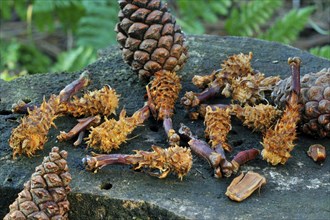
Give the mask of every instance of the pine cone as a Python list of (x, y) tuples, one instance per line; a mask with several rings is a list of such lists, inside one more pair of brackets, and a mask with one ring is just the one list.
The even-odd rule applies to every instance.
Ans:
[(187, 48), (184, 42), (184, 36), (180, 28), (176, 23), (175, 18), (168, 12), (167, 5), (162, 3), (161, 0), (119, 0), (120, 11), (118, 16), (120, 21), (116, 26), (115, 30), (117, 33), (117, 40), (121, 47), (124, 61), (130, 65), (132, 69), (138, 73), (140, 78), (148, 78), (156, 72), (160, 70), (177, 71), (181, 69), (186, 61), (187, 57)]
[(254, 131), (259, 131), (263, 132), (271, 126), (272, 126), (276, 119), (278, 119), (282, 111), (279, 110), (275, 107), (271, 105), (267, 104), (267, 105), (263, 104), (259, 104), (255, 106), (244, 105), (246, 106), (242, 107), (238, 105), (233, 105), (231, 106), (231, 110), (236, 116), (238, 118), (242, 121), (244, 125), (250, 128)]
[(174, 108), (175, 103), (178, 97), (179, 93), (181, 89), (180, 79), (175, 72), (164, 71), (160, 71), (155, 74), (155, 78), (151, 81), (147, 87), (147, 91), (149, 100), (149, 106), (154, 116), (158, 120), (164, 120), (164, 118), (171, 118), (173, 114)]
[(281, 79), (277, 76), (266, 77), (261, 73), (257, 73), (255, 74), (249, 74), (244, 77), (240, 77), (233, 79), (231, 84), (229, 87), (231, 91), (227, 91), (224, 88), (223, 92), (227, 97), (231, 93), (232, 98), (237, 101), (241, 104), (247, 104), (245, 103), (254, 104), (265, 99), (265, 91), (272, 91), (275, 84)]
[(109, 86), (105, 86), (101, 89), (85, 93), (81, 98), (74, 96), (72, 101), (61, 103), (61, 110), (63, 113), (67, 113), (71, 114), (75, 117), (79, 117), (83, 115), (86, 116), (92, 116), (100, 114), (106, 116), (110, 116), (108, 115), (114, 114), (119, 102), (119, 97), (116, 93), (116, 91)]
[(71, 180), (71, 175), (69, 174), (66, 160), (67, 156), (67, 151), (61, 151), (60, 153), (58, 147), (53, 147), (51, 152), (48, 157), (45, 157), (41, 165), (37, 166), (34, 173), (31, 175), (31, 179), (24, 184), (24, 189), (18, 194), (18, 198), (9, 207), (10, 211), (4, 218), (4, 220), (31, 219), (45, 220), (52, 219), (68, 219), (69, 203), (67, 196), (70, 190), (69, 184)]
[(237, 78), (246, 76), (251, 73), (253, 72), (250, 61), (251, 61), (253, 56), (252, 52), (251, 51), (248, 55), (242, 54), (244, 53), (236, 54), (235, 54), (227, 58), (221, 65), (222, 69), (221, 70), (217, 75), (216, 73), (216, 82), (220, 88), (221, 87), (224, 86), (227, 82), (231, 85), (232, 80)]
[(149, 117), (149, 109), (145, 106), (137, 111), (130, 117), (126, 117), (126, 111), (122, 110), (119, 116), (119, 120), (112, 119), (108, 120), (106, 117), (104, 122), (100, 125), (96, 127), (92, 127), (89, 135), (86, 142), (90, 147), (101, 150), (103, 152), (110, 153), (114, 149), (119, 149), (120, 144), (126, 142), (128, 136), (137, 126), (142, 125), (145, 119)]
[(176, 173), (181, 180), (190, 170), (192, 166), (192, 156), (189, 148), (186, 148), (178, 146), (170, 147), (166, 149), (153, 145), (152, 148), (155, 151), (151, 152), (147, 152), (138, 150), (135, 151), (136, 154), (129, 159), (135, 166), (134, 169), (140, 169), (144, 167), (151, 169), (159, 169), (160, 173), (158, 176), (160, 178), (164, 178), (171, 172)]
[[(330, 137), (330, 68), (324, 69), (316, 73), (310, 73), (303, 76), (300, 81), (301, 83), (301, 95), (299, 100), (302, 105), (301, 114), (301, 119), (299, 128), (305, 133), (315, 136), (324, 137)], [(276, 105), (285, 106), (286, 101), (289, 96), (291, 88), (291, 76), (280, 81), (275, 88), (272, 94), (272, 99)]]
[(29, 115), (25, 116), (22, 120), (19, 126), (12, 130), (12, 133), (9, 142), (10, 147), (13, 148), (13, 158), (17, 154), (25, 154), (28, 156), (32, 156), (37, 150), (42, 149), (47, 140), (47, 136), (48, 132), (52, 125), (55, 126), (53, 122), (58, 116), (57, 114), (59, 110), (60, 102), (60, 96), (52, 95), (46, 103), (45, 99), (39, 108), (35, 108), (31, 111), (29, 111)]
[(232, 148), (227, 142), (227, 136), (231, 128), (229, 109), (224, 109), (217, 107), (214, 110), (209, 106), (206, 107), (206, 112), (205, 116), (204, 123), (206, 126), (205, 133), (206, 137), (210, 139), (211, 146), (216, 149), (216, 146), (220, 144), (226, 151), (231, 152)]

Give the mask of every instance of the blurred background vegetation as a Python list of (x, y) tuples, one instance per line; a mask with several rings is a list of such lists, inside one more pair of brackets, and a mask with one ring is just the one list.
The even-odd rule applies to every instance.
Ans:
[[(116, 0), (0, 0), (0, 79), (11, 80), (22, 75), (60, 71), (77, 71), (97, 59), (97, 50), (116, 43), (116, 36), (114, 28), (117, 21), (118, 5)], [(330, 59), (330, 1), (326, 0), (167, 0), (168, 5), (186, 34), (203, 34), (243, 36), (253, 37), (288, 44), (310, 52), (315, 55)]]

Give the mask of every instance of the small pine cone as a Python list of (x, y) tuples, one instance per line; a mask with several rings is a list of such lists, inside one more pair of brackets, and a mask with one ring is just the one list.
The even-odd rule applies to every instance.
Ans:
[(220, 144), (223, 148), (224, 149), (229, 152), (233, 149), (231, 147), (227, 142), (227, 136), (229, 132), (231, 129), (229, 109), (225, 109), (217, 107), (216, 106), (214, 111), (210, 106), (206, 106), (206, 113), (204, 121), (205, 127), (206, 125), (205, 133), (206, 137), (210, 139), (210, 143), (212, 147), (212, 148), (216, 148), (216, 146)]
[(116, 93), (116, 91), (109, 86), (105, 86), (101, 89), (90, 92), (85, 93), (83, 97), (81, 98), (74, 96), (72, 101), (61, 104), (62, 112), (69, 113), (75, 117), (86, 116), (94, 116), (100, 114), (106, 116), (110, 116), (108, 115), (114, 114), (119, 102), (119, 97)]
[(88, 146), (97, 149), (101, 150), (103, 152), (110, 153), (114, 149), (119, 149), (120, 144), (125, 143), (127, 139), (127, 137), (137, 126), (142, 125), (144, 121), (147, 117), (145, 112), (141, 109), (134, 113), (132, 117), (126, 117), (126, 111), (124, 110), (121, 111), (118, 122), (114, 119), (107, 120), (109, 119), (105, 118), (105, 122), (100, 125), (96, 127), (92, 127), (89, 135), (86, 142)]
[(249, 74), (246, 76), (233, 79), (230, 87), (232, 91), (232, 98), (237, 101), (241, 104), (249, 103), (250, 104), (254, 104), (260, 101), (265, 99), (265, 91), (271, 91), (275, 85), (280, 79), (278, 76), (273, 77), (275, 76), (266, 77), (261, 73), (258, 73), (254, 74)]
[(233, 112), (236, 116), (238, 118), (242, 121), (244, 125), (252, 129), (255, 131), (265, 132), (269, 127), (273, 125), (276, 120), (278, 119), (282, 112), (275, 107), (271, 105), (267, 104), (268, 105), (262, 104), (258, 104), (258, 105), (251, 107), (253, 106), (246, 105), (242, 107), (238, 105), (232, 105), (231, 108), (231, 112)]
[(298, 98), (296, 94), (292, 92), (293, 100), (295, 101), (289, 101), (285, 109), (281, 118), (277, 123), (274, 128), (268, 129), (265, 134), (263, 140), (262, 144), (264, 148), (261, 153), (264, 159), (273, 165), (277, 165), (278, 163), (285, 164), (287, 160), (291, 157), (290, 153), (293, 149), (295, 145), (293, 143), (297, 136), (296, 131), (297, 124), (300, 118), (300, 112), (299, 114), (300, 106), (298, 103)]
[(31, 175), (31, 179), (24, 184), (24, 188), (18, 195), (18, 197), (13, 204), (9, 206), (10, 211), (4, 218), (4, 220), (31, 219), (38, 219), (42, 220), (53, 219), (68, 219), (69, 203), (67, 195), (70, 191), (69, 184), (71, 180), (71, 176), (68, 171), (67, 160), (66, 162), (67, 155), (67, 151), (59, 151), (58, 147), (53, 147), (51, 152), (48, 157), (45, 157), (41, 165), (37, 166), (34, 173)]
[(136, 155), (133, 155), (130, 160), (132, 164), (136, 164), (135, 165), (134, 169), (139, 169), (144, 167), (151, 169), (158, 169), (161, 174), (155, 174), (160, 178), (164, 178), (171, 172), (176, 173), (181, 180), (190, 170), (192, 166), (192, 157), (190, 149), (181, 147), (176, 145), (174, 147), (170, 147), (166, 149), (156, 146), (152, 146), (153, 152), (140, 151), (138, 150), (135, 151)]
[[(301, 89), (301, 94), (299, 102), (302, 104), (301, 115), (301, 119), (299, 128), (305, 133), (313, 136), (320, 137), (330, 137), (330, 68), (325, 68), (320, 71), (315, 73), (309, 73), (305, 75), (300, 79)], [(292, 85), (291, 80), (292, 82), (291, 76), (281, 81), (276, 85), (272, 94), (271, 93), (274, 104), (284, 107), (289, 96)]]
[(253, 56), (252, 52), (251, 52), (247, 55), (246, 55), (242, 53), (231, 56), (221, 64), (222, 69), (221, 70), (217, 75), (216, 73), (216, 79), (217, 83), (220, 87), (225, 85), (228, 81), (229, 85), (233, 79), (240, 77), (244, 77), (253, 72), (253, 70), (250, 62)]
[(181, 27), (177, 25), (174, 17), (168, 12), (167, 5), (162, 3), (161, 0), (119, 0), (120, 11), (118, 16), (120, 21), (116, 26), (115, 30), (117, 33), (117, 40), (121, 47), (124, 61), (130, 65), (132, 69), (138, 73), (141, 78), (149, 78), (155, 73), (160, 70), (177, 71), (181, 69), (186, 61), (187, 57), (187, 47), (184, 43), (184, 35), (181, 31)]
[(25, 154), (30, 157), (38, 150), (42, 149), (47, 140), (47, 136), (48, 132), (52, 125), (55, 126), (53, 122), (58, 116), (57, 114), (59, 110), (60, 102), (59, 96), (52, 95), (47, 102), (44, 100), (40, 107), (36, 108), (29, 112), (29, 114), (23, 118), (19, 126), (12, 130), (12, 133), (8, 143), (13, 150), (13, 158), (18, 154)]
[(174, 108), (175, 103), (178, 98), (179, 93), (181, 89), (180, 79), (175, 72), (164, 71), (160, 71), (155, 74), (155, 78), (151, 81), (147, 87), (149, 102), (151, 102), (150, 108), (154, 115), (157, 120), (164, 120), (165, 117), (171, 118), (173, 114)]

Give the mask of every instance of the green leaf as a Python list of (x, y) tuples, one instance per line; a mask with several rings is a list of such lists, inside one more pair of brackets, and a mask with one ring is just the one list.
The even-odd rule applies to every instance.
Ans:
[(59, 55), (57, 63), (53, 66), (52, 71), (76, 71), (85, 67), (89, 64), (96, 60), (96, 51), (91, 47), (81, 47), (83, 46), (76, 48), (67, 52), (64, 52)]
[(310, 49), (309, 52), (314, 55), (317, 56), (325, 58), (330, 60), (330, 45), (325, 45), (327, 46), (319, 47), (315, 47)]
[(310, 16), (314, 10), (314, 7), (307, 7), (297, 10), (298, 9), (293, 9), (287, 14), (282, 18), (277, 19), (273, 25), (268, 29), (266, 33), (260, 35), (259, 37), (266, 40), (282, 42), (283, 43), (288, 44), (296, 40), (299, 34), (303, 29), (307, 23)]
[(231, 12), (229, 17), (225, 23), (225, 28), (227, 32), (231, 35), (246, 36), (252, 36), (256, 33), (260, 31), (260, 27), (264, 24), (268, 22), (276, 10), (281, 7), (283, 0), (264, 0), (262, 1), (254, 1), (244, 2), (240, 3), (240, 7), (238, 9), (234, 8)]
[(178, 0), (174, 2), (177, 7), (177, 21), (185, 32), (189, 33), (198, 34), (204, 34), (205, 30), (203, 23), (215, 23), (219, 21), (219, 15), (228, 15), (228, 10), (231, 5), (231, 0), (198, 0), (200, 1), (194, 0), (190, 1), (186, 0)]
[(116, 34), (114, 30), (116, 24), (118, 19), (117, 14), (118, 6), (116, 2), (108, 1), (110, 2), (102, 1), (84, 1), (83, 4), (85, 8), (85, 15), (80, 20), (78, 24), (76, 38), (77, 36), (77, 46), (92, 46), (97, 49), (106, 47), (111, 44), (116, 44)]

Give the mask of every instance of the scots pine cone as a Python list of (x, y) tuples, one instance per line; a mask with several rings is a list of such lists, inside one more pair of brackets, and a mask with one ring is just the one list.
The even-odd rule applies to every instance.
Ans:
[(118, 15), (120, 21), (116, 26), (115, 30), (117, 33), (117, 40), (121, 47), (124, 61), (130, 65), (132, 69), (138, 73), (140, 78), (148, 78), (156, 72), (160, 70), (177, 71), (182, 68), (187, 58), (187, 48), (184, 44), (184, 36), (174, 17), (168, 12), (167, 5), (162, 3), (161, 0), (119, 0), (118, 2), (121, 10)]
[(41, 165), (37, 166), (34, 173), (31, 175), (31, 179), (24, 184), (24, 189), (18, 194), (18, 198), (9, 207), (10, 211), (4, 218), (4, 220), (31, 219), (45, 220), (52, 219), (68, 219), (69, 203), (67, 199), (67, 195), (70, 190), (69, 184), (71, 180), (71, 176), (69, 172), (66, 160), (67, 156), (67, 151), (59, 151), (58, 147), (53, 147), (52, 150), (47, 157), (45, 157)]
[[(324, 69), (316, 73), (310, 73), (303, 76), (300, 81), (301, 83), (301, 90), (300, 103), (302, 104), (301, 115), (300, 128), (303, 132), (314, 136), (325, 137), (330, 137), (330, 68)], [(272, 93), (272, 98), (275, 104), (283, 106), (288, 98), (291, 89), (291, 77), (289, 77), (283, 80), (282, 80), (276, 85), (274, 90)]]

